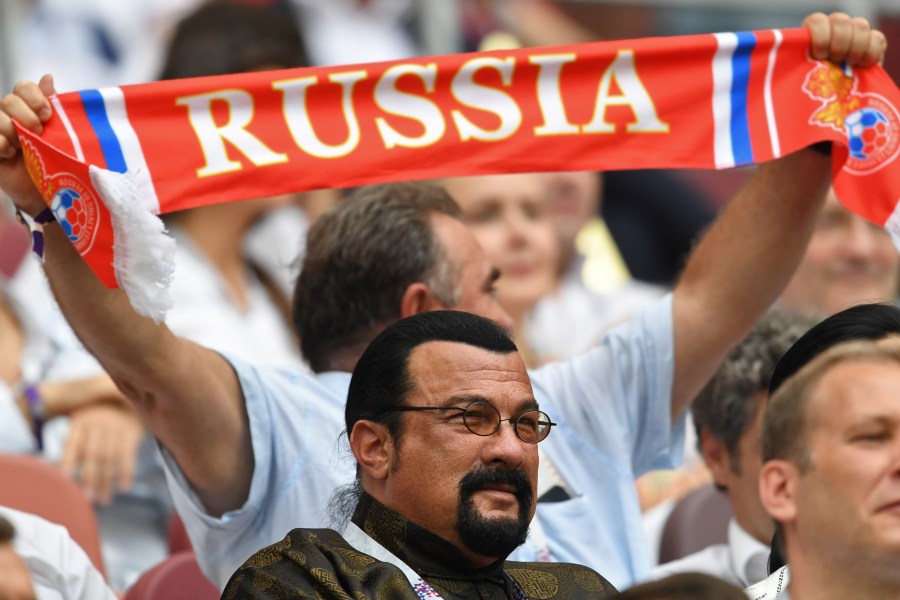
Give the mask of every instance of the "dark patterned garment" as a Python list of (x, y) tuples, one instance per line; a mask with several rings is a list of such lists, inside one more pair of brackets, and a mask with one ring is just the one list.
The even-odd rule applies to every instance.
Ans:
[[(529, 600), (559, 599), (604, 598), (614, 595), (615, 589), (601, 576), (585, 566), (561, 563), (525, 563), (500, 560), (483, 569), (473, 569), (454, 545), (404, 518), (364, 493), (351, 520), (361, 529), (413, 569), (444, 599), (512, 599), (517, 597), (516, 585)], [(300, 598), (353, 600), (372, 599), (420, 600), (403, 573), (396, 565), (379, 561), (354, 549), (336, 531), (328, 529), (294, 529), (283, 540), (256, 553), (232, 576), (222, 596), (223, 600)]]

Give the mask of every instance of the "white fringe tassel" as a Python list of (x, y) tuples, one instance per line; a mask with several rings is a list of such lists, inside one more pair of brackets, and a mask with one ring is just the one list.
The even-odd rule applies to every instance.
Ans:
[(175, 261), (175, 240), (167, 235), (162, 220), (147, 210), (137, 191), (139, 187), (135, 181), (135, 175), (128, 173), (122, 174), (90, 166), (91, 180), (111, 213), (114, 232), (114, 268), (117, 280), (137, 312), (158, 322), (163, 321), (172, 304), (169, 289), (174, 275)]

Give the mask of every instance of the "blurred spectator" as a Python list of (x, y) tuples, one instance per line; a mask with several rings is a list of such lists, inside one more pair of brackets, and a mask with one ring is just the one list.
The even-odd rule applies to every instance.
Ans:
[(72, 540), (65, 528), (30, 514), (0, 506), (0, 599), (9, 600), (113, 600), (117, 598), (81, 548)]
[(548, 190), (552, 220), (555, 227), (560, 250), (554, 291), (539, 302), (533, 311), (529, 329), (529, 338), (534, 352), (544, 361), (569, 357), (589, 349), (612, 327), (626, 320), (638, 305), (662, 295), (666, 290), (632, 280), (629, 272), (599, 213), (604, 180), (602, 174), (590, 172), (560, 172), (544, 174)]
[(665, 286), (672, 286), (684, 266), (686, 259), (698, 236), (715, 219), (715, 210), (696, 190), (682, 181), (674, 171), (636, 170), (605, 173), (605, 186), (601, 212), (631, 274), (638, 280)]
[(57, 73), (56, 86), (61, 91), (135, 83), (149, 80), (159, 67), (165, 35), (175, 21), (198, 4), (200, 0), (155, 0), (151, 2), (140, 0), (34, 0), (21, 4), (23, 23), (14, 31), (20, 36), (15, 45), (19, 64), (13, 78), (36, 78), (48, 72)]
[[(18, 37), (8, 46), (17, 48), (17, 62), (7, 80), (36, 79), (48, 71), (56, 74), (56, 88), (61, 91), (128, 84), (153, 80), (165, 59), (164, 52), (173, 27), (183, 18), (204, 4), (203, 0), (78, 0), (3, 0), (15, 5), (22, 22), (8, 31)], [(284, 23), (297, 22), (309, 40), (309, 53), (314, 64), (342, 64), (404, 58), (418, 54), (411, 27), (416, 17), (412, 0), (243, 0), (246, 5), (266, 6), (278, 11)]]
[(624, 591), (614, 597), (620, 600), (746, 600), (746, 596), (742, 590), (724, 581), (702, 573), (682, 573), (673, 575), (657, 581), (641, 584)]
[(744, 588), (766, 578), (769, 542), (774, 532), (774, 526), (759, 500), (758, 481), (761, 464), (759, 436), (763, 413), (767, 401), (769, 381), (778, 359), (817, 321), (812, 316), (776, 310), (765, 315), (744, 340), (731, 353), (695, 401), (691, 409), (697, 433), (698, 447), (718, 489), (727, 495), (733, 515), (728, 531), (728, 543), (715, 545), (689, 556), (660, 566), (654, 572), (655, 577), (687, 572), (703, 572)]
[(321, 65), (335, 65), (365, 62), (392, 60), (414, 56), (419, 53), (410, 30), (414, 17), (414, 4), (411, 0), (291, 0), (297, 9), (300, 25), (307, 43), (312, 64)]
[(778, 302), (784, 308), (814, 312), (830, 315), (856, 304), (894, 300), (898, 292), (898, 278), (900, 274), (900, 258), (888, 232), (879, 226), (872, 224), (843, 207), (832, 189), (816, 223), (813, 235), (801, 262)]
[(540, 299), (551, 293), (555, 285), (558, 260), (558, 247), (550, 213), (550, 209), (542, 174), (508, 174), (446, 179), (442, 185), (463, 210), (464, 218), (491, 263), (499, 270), (502, 276), (495, 284), (498, 301), (513, 319), (515, 336), (519, 343), (520, 350), (533, 367), (538, 358), (530, 350), (534, 339), (527, 330), (529, 313)]
[(144, 430), (133, 409), (94, 360), (78, 343), (56, 306), (36, 262), (29, 259), (22, 263), (14, 281), (0, 286), (0, 422), (0, 452), (35, 453), (64, 469), (94, 503), (100, 529), (102, 553), (113, 587), (122, 591), (141, 574), (166, 556), (165, 526), (172, 508), (154, 441)]
[[(256, 364), (304, 367), (289, 321), (288, 288), (292, 263), (283, 259), (288, 256), (295, 256), (302, 245), (307, 223), (292, 195), (249, 202), (217, 204), (166, 215), (166, 224), (177, 243), (175, 276), (171, 290), (173, 305), (166, 324), (177, 333), (222, 352), (230, 353)], [(303, 66), (306, 62), (304, 41), (293, 22), (273, 7), (249, 5), (235, 0), (215, 0), (204, 5), (181, 21), (175, 29), (161, 74), (161, 80)], [(265, 229), (248, 238), (253, 228), (268, 215), (274, 216)], [(250, 250), (272, 259), (260, 261), (252, 258)], [(264, 239), (264, 243), (252, 244), (251, 239)], [(261, 262), (276, 270), (262, 269)]]

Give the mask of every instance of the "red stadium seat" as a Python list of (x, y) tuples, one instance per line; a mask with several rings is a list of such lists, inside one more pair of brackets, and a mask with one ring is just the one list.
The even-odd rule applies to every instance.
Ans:
[(169, 554), (172, 555), (184, 551), (193, 551), (193, 548), (183, 523), (177, 513), (173, 511), (168, 527), (168, 546)]
[(56, 467), (32, 456), (0, 454), (0, 504), (15, 509), (33, 514), (66, 527), (70, 535), (82, 548), (101, 574), (105, 574), (100, 548), (99, 531), (94, 511), (80, 488)]
[(124, 600), (216, 600), (220, 599), (220, 593), (205, 577), (200, 570), (193, 553), (189, 551), (182, 551), (171, 556), (161, 563), (148, 571), (126, 592)]
[(689, 493), (678, 501), (668, 518), (664, 527), (660, 544), (659, 563), (663, 564), (683, 557), (698, 551), (710, 545), (727, 542), (727, 527), (732, 514), (727, 496), (715, 488), (711, 483)]

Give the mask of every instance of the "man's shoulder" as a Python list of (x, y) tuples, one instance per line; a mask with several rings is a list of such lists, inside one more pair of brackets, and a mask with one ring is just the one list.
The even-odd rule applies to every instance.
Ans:
[(527, 598), (601, 598), (614, 595), (616, 591), (615, 587), (601, 575), (589, 567), (572, 563), (526, 562), (506, 561), (504, 569), (516, 582)]
[(317, 556), (329, 557), (334, 556), (341, 558), (354, 558), (358, 556), (357, 562), (372, 563), (373, 559), (357, 551), (336, 531), (332, 529), (316, 528), (298, 528), (291, 531), (280, 541), (260, 550), (248, 559), (241, 568), (264, 568), (281, 561), (293, 562), (303, 566), (307, 565)]
[(330, 405), (337, 399), (342, 412), (351, 375), (350, 373), (338, 372), (312, 373), (306, 370), (289, 366), (255, 365), (238, 356), (226, 352), (221, 354), (230, 364), (237, 375), (242, 388), (245, 394), (268, 394), (277, 397), (295, 398), (299, 395), (326, 400)]
[(335, 596), (365, 594), (375, 589), (390, 589), (397, 598), (416, 597), (402, 572), (393, 565), (379, 561), (355, 549), (336, 531), (329, 529), (293, 529), (283, 539), (255, 553), (234, 573), (223, 593), (223, 598), (280, 598), (282, 593), (295, 595), (299, 592), (308, 592), (312, 598), (323, 592), (331, 592)]

